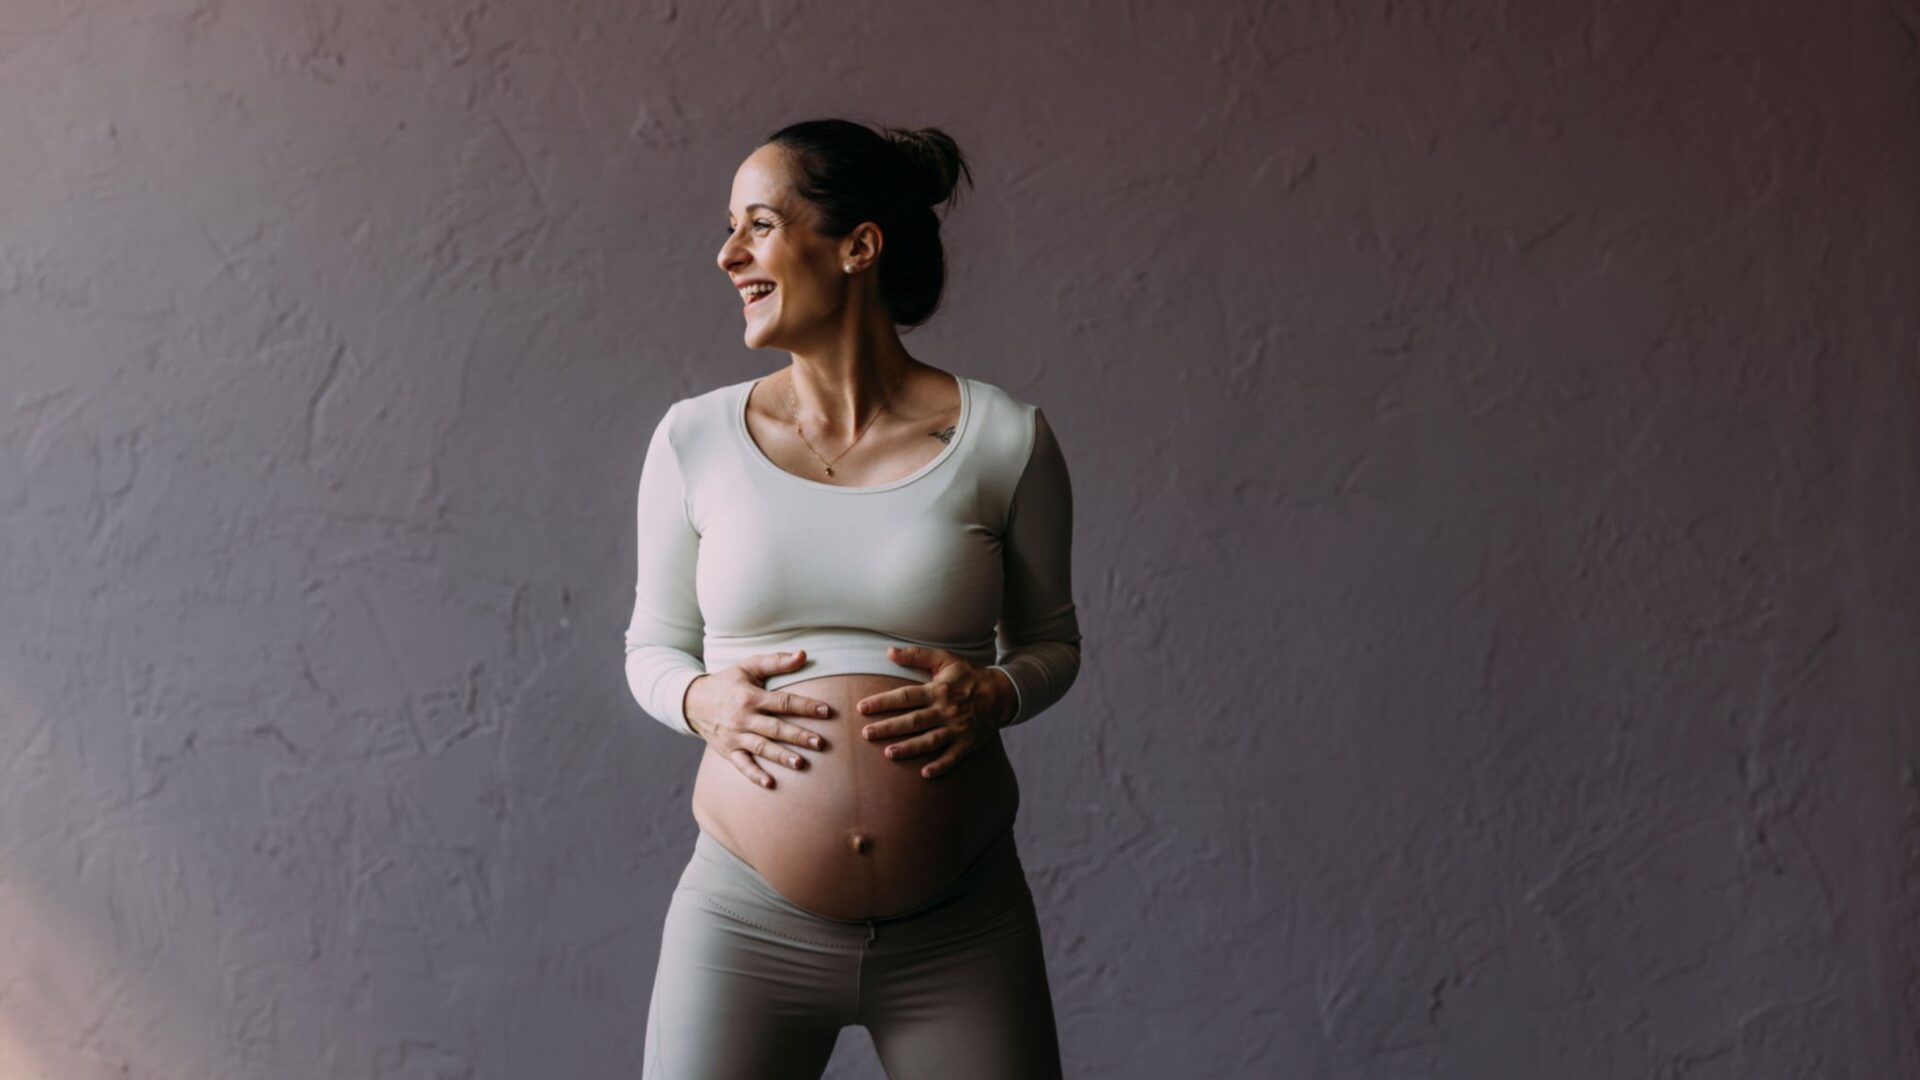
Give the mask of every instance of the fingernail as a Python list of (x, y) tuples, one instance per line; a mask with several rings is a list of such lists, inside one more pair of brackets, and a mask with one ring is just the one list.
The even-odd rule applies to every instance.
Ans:
[(817, 705), (815, 711), (817, 715), (823, 717), (827, 715), (829, 711), (826, 705)]
[(770, 788), (772, 786), (772, 782), (770, 778), (768, 779), (763, 779), (761, 782), (762, 786)]
[(810, 739), (810, 746), (816, 749), (820, 747), (821, 743), (818, 737), (814, 737)]

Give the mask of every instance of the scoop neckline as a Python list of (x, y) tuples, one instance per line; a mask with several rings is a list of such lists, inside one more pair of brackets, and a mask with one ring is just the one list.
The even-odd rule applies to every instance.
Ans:
[(771, 460), (752, 438), (745, 419), (753, 388), (768, 375), (744, 382), (732, 410), (734, 428), (749, 457), (780, 477), (797, 484), (829, 492), (847, 494), (861, 494), (885, 492), (911, 484), (932, 472), (955, 453), (967, 436), (970, 427), (971, 403), (970, 379), (960, 374), (948, 372), (955, 381), (960, 395), (960, 412), (955, 427), (955, 433), (940, 453), (909, 475), (884, 484), (855, 486), (829, 484), (792, 473)]

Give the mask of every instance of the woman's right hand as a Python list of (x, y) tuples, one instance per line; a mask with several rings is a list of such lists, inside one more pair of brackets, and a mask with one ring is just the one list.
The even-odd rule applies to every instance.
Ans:
[(804, 649), (797, 652), (756, 654), (711, 675), (699, 676), (689, 685), (683, 706), (689, 724), (709, 745), (755, 783), (771, 789), (774, 779), (755, 763), (756, 756), (800, 769), (806, 760), (783, 744), (821, 748), (823, 739), (810, 729), (778, 718), (778, 714), (811, 716), (823, 720), (832, 714), (825, 702), (784, 691), (770, 692), (761, 687), (766, 677), (792, 669), (804, 660)]

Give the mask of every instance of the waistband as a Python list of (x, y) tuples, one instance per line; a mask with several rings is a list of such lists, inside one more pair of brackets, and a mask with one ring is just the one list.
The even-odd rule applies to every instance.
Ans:
[[(739, 663), (750, 655), (767, 652), (807, 650), (807, 659), (796, 669), (767, 675), (761, 682), (762, 689), (772, 690), (805, 680), (841, 674), (883, 674), (923, 683), (933, 678), (928, 670), (897, 663), (888, 657), (888, 648), (922, 643), (859, 628), (847, 627), (815, 627), (793, 632), (741, 638), (707, 636), (703, 641), (703, 661), (709, 674)], [(994, 640), (990, 634), (984, 641), (975, 643), (939, 642), (940, 646), (982, 667), (993, 663), (996, 656)]]
[(884, 942), (906, 945), (938, 942), (973, 931), (983, 922), (1031, 894), (1010, 824), (939, 895), (908, 911), (869, 919), (845, 919), (828, 916), (797, 905), (776, 890), (756, 869), (703, 830), (699, 830), (691, 857), (678, 886), (696, 892), (709, 906), (782, 937), (830, 948), (865, 948)]

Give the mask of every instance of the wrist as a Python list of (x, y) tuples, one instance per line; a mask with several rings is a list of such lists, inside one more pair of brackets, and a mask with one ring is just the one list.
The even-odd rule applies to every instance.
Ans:
[(699, 675), (689, 682), (683, 694), (681, 705), (681, 713), (688, 727), (694, 735), (704, 739), (705, 735), (701, 728), (696, 720), (692, 706), (694, 698), (694, 687), (709, 676)]
[(995, 714), (995, 724), (996, 730), (1009, 726), (1017, 713), (1019, 702), (1017, 688), (1012, 681), (1011, 676), (1002, 668), (992, 666), (991, 671), (998, 675), (999, 692)]

